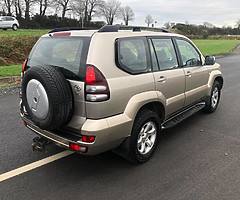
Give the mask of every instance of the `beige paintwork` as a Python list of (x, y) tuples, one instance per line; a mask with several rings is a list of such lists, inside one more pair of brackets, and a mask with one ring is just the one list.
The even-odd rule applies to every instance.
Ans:
[[(139, 110), (147, 104), (154, 102), (160, 104), (164, 108), (165, 120), (174, 113), (200, 100), (205, 97), (210, 95), (212, 86), (214, 81), (217, 77), (222, 77), (222, 73), (218, 64), (211, 66), (204, 65), (195, 67), (181, 68), (137, 75), (131, 75), (123, 71), (116, 66), (115, 59), (115, 43), (118, 38), (131, 37), (160, 36), (162, 37), (167, 36), (187, 38), (177, 34), (149, 32), (136, 32), (124, 31), (116, 33), (98, 33), (94, 31), (88, 32), (72, 31), (72, 36), (92, 36), (87, 60), (87, 64), (95, 65), (103, 74), (107, 80), (110, 90), (110, 100), (98, 103), (92, 102), (85, 102), (84, 97), (84, 82), (70, 81), (73, 90), (75, 102), (75, 108), (73, 117), (68, 126), (77, 130), (84, 135), (95, 135), (96, 137), (94, 144), (83, 144), (88, 147), (88, 154), (93, 155), (117, 147), (126, 138), (131, 135), (132, 127), (136, 116)], [(201, 55), (203, 63), (205, 58)], [(46, 34), (44, 37), (48, 37)]]

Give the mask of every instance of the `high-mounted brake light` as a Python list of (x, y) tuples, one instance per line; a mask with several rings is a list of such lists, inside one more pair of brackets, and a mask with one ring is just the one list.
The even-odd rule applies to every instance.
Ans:
[(86, 101), (95, 102), (99, 102), (108, 100), (110, 97), (109, 87), (107, 81), (104, 76), (100, 71), (99, 69), (92, 65), (87, 65), (86, 69), (85, 84), (85, 97)]
[(53, 33), (52, 36), (55, 37), (66, 37), (71, 36), (71, 32), (55, 32), (57, 33)]

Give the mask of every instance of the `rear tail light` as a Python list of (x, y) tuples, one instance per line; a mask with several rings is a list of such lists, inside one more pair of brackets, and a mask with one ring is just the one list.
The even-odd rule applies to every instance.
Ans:
[(26, 71), (27, 67), (27, 59), (23, 62), (22, 67), (22, 73), (24, 73)]
[(85, 143), (94, 143), (95, 139), (95, 136), (90, 136), (82, 135), (81, 141)]
[(86, 69), (85, 84), (85, 97), (86, 101), (95, 102), (99, 102), (108, 100), (110, 97), (109, 87), (107, 81), (101, 72), (95, 66), (91, 65), (87, 65)]

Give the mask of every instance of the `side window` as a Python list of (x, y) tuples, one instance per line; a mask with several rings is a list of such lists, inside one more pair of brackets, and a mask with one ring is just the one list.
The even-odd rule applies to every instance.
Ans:
[(13, 21), (15, 20), (11, 17), (5, 17), (5, 20), (8, 21)]
[(128, 72), (134, 74), (142, 73), (147, 72), (149, 71), (147, 55), (147, 50), (145, 42), (146, 41), (142, 38), (128, 38), (124, 39), (119, 39), (118, 42), (118, 54), (117, 58), (119, 67)]
[(188, 42), (184, 40), (178, 39), (176, 39), (177, 44), (179, 49), (181, 58), (182, 58), (183, 66), (186, 67), (198, 66), (202, 65), (201, 60), (201, 58), (198, 52), (191, 43)]
[(153, 44), (159, 64), (160, 70), (166, 70), (173, 69), (178, 67), (178, 63), (176, 54), (174, 46), (172, 41), (169, 37), (169, 39), (152, 39)]

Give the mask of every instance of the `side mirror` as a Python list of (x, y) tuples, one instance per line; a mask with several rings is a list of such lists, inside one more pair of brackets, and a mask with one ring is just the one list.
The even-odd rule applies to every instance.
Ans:
[(206, 56), (205, 59), (205, 65), (214, 65), (216, 62), (216, 58), (213, 56)]

